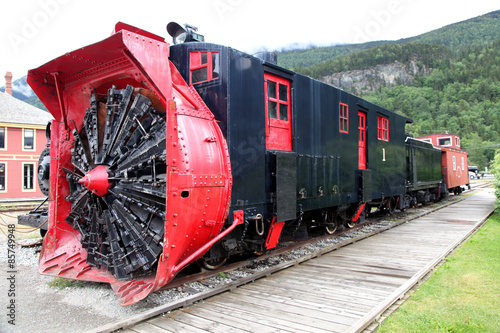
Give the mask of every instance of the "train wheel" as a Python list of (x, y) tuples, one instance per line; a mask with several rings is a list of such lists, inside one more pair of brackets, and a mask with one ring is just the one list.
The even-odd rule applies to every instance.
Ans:
[(219, 268), (223, 266), (227, 262), (228, 256), (227, 252), (220, 243), (216, 243), (216, 244), (198, 260), (197, 263), (200, 267), (210, 270), (214, 270)]
[(391, 197), (389, 204), (389, 211), (388, 211), (390, 215), (393, 215), (396, 209), (398, 200), (396, 197)]
[(324, 211), (323, 214), (323, 220), (325, 224), (324, 228), (326, 233), (330, 235), (336, 232), (338, 225), (337, 227), (336, 214), (332, 211)]
[(222, 257), (214, 259), (203, 257), (202, 258), (198, 260), (198, 264), (202, 267), (209, 270), (214, 270), (219, 268), (223, 266), (227, 261), (227, 257)]
[(349, 228), (349, 229), (354, 227), (356, 223), (351, 220), (347, 220), (349, 221), (345, 221), (343, 225), (344, 225), (345, 228)]

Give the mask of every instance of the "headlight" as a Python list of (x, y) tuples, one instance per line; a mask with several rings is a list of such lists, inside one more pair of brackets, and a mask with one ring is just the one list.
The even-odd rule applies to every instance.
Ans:
[(200, 42), (204, 42), (204, 36), (196, 32), (198, 29), (191, 25), (185, 24), (184, 27), (175, 22), (170, 22), (167, 26), (167, 30), (169, 35), (173, 37), (173, 44), (177, 44), (196, 41)]

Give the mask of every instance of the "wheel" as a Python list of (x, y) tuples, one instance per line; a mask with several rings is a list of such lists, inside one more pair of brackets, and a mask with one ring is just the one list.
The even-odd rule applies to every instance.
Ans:
[(394, 214), (395, 211), (397, 206), (397, 198), (393, 197), (391, 197), (389, 204), (389, 213), (390, 215)]
[(228, 258), (228, 254), (225, 250), (220, 243), (215, 243), (209, 251), (204, 254), (197, 262), (200, 267), (210, 270), (214, 270), (222, 267), (226, 263)]
[(337, 224), (335, 223), (331, 223), (333, 224), (329, 224), (325, 225), (325, 232), (330, 235), (334, 233), (337, 229)]
[(333, 211), (324, 211), (323, 214), (323, 221), (325, 224), (324, 228), (326, 233), (327, 234), (331, 235), (332, 234), (337, 230), (337, 226), (336, 215)]
[(351, 220), (346, 220), (348, 221), (345, 221), (343, 225), (344, 225), (345, 228), (349, 228), (349, 229), (354, 227), (356, 223)]
[(227, 261), (227, 257), (222, 257), (214, 259), (211, 259), (203, 257), (202, 258), (198, 260), (198, 264), (202, 267), (209, 270), (214, 270), (219, 268), (223, 266)]

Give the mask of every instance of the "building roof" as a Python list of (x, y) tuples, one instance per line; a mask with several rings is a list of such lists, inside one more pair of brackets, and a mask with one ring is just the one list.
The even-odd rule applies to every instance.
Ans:
[(12, 123), (17, 124), (38, 125), (42, 125), (44, 126), (53, 118), (51, 114), (47, 112), (22, 101), (17, 99), (6, 93), (0, 92), (0, 123)]

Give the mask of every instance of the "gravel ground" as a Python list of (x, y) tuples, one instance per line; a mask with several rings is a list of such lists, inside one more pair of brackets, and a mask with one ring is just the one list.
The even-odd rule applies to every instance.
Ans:
[[(332, 245), (395, 222), (395, 220), (386, 220), (355, 230), (333, 238), (318, 241), (315, 245), (308, 245), (285, 254), (271, 256), (263, 260), (257, 258), (243, 269), (228, 273), (222, 276), (210, 278), (202, 283), (197, 282), (184, 285), (180, 287), (155, 293), (138, 303), (127, 307), (122, 307), (117, 300), (114, 293), (109, 285), (90, 282), (72, 281), (63, 287), (52, 286), (56, 282), (64, 282), (64, 280), (39, 274), (37, 269), (38, 259), (38, 251), (41, 246), (28, 248), (15, 245), (15, 258), (16, 262), (15, 273), (9, 273), (8, 260), (8, 245), (5, 234), (0, 234), (0, 297), (2, 301), (0, 315), (0, 332), (12, 333), (33, 332), (83, 332), (109, 323), (118, 321), (142, 312), (153, 307), (173, 301), (212, 288), (217, 285), (227, 283), (249, 275), (251, 271), (261, 271), (271, 266), (309, 254), (318, 249)], [(8, 307), (10, 300), (15, 300), (15, 325), (9, 324)], [(12, 274), (15, 278), (15, 297), (9, 297), (10, 283), (8, 279)], [(4, 218), (3, 224), (13, 223), (15, 219)], [(33, 239), (18, 242), (32, 243)], [(419, 213), (431, 208), (420, 208)]]

